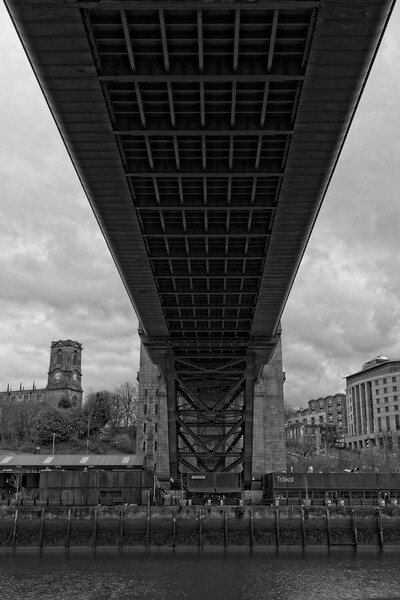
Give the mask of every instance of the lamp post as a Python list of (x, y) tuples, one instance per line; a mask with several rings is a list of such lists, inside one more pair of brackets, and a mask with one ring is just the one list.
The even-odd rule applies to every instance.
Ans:
[(52, 434), (53, 438), (52, 453), (54, 456), (55, 452), (55, 440), (56, 434), (54, 433)]

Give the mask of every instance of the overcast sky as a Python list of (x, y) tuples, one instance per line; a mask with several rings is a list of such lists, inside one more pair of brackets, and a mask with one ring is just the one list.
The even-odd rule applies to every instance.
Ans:
[[(137, 320), (54, 123), (2, 3), (0, 10), (0, 389), (5, 389), (9, 382), (15, 390), (21, 381), (27, 389), (34, 380), (38, 387), (46, 385), (51, 340), (76, 339), (83, 344), (83, 386), (86, 391), (112, 388), (125, 381), (135, 381), (139, 358)], [(400, 357), (400, 81), (398, 72), (400, 61), (400, 4), (394, 12), (287, 305), (282, 323), (284, 363), (286, 373), (285, 400), (296, 406), (306, 404), (309, 399), (344, 391), (344, 376), (360, 369), (363, 363), (381, 354), (393, 359)]]

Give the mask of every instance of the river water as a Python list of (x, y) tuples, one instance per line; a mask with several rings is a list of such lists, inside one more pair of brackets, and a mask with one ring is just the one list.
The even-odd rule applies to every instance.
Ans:
[(74, 551), (68, 556), (61, 552), (52, 553), (48, 549), (41, 555), (37, 552), (19, 550), (14, 554), (3, 551), (0, 555), (0, 600), (6, 600), (253, 600), (339, 600), (400, 599), (400, 554), (380, 554), (374, 550), (356, 553), (335, 551), (329, 554), (323, 551), (298, 551), (257, 553), (252, 555), (247, 551), (211, 552), (207, 551), (200, 553), (181, 549), (176, 552), (136, 552), (123, 554), (98, 552), (95, 556), (88, 552)]

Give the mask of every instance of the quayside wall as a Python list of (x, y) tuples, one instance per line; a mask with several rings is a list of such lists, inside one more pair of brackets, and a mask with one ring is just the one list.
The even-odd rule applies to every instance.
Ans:
[(200, 549), (242, 547), (254, 548), (319, 547), (349, 546), (355, 549), (365, 546), (384, 548), (400, 546), (400, 509), (394, 505), (382, 508), (368, 507), (351, 508), (246, 506), (228, 507), (206, 507), (185, 506), (179, 507), (135, 506), (113, 507), (63, 507), (34, 508), (1, 506), (0, 511), (0, 548), (71, 548), (88, 547), (94, 550), (101, 547), (132, 548), (162, 548), (196, 547)]

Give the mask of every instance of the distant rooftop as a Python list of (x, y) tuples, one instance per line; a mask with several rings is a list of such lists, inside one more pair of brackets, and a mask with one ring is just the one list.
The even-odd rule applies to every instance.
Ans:
[(75, 469), (93, 468), (102, 469), (112, 469), (145, 468), (144, 456), (140, 455), (95, 455), (83, 454), (79, 455), (47, 454), (9, 454), (0, 454), (0, 470), (7, 470), (11, 468), (32, 469), (44, 469), (48, 468)]

